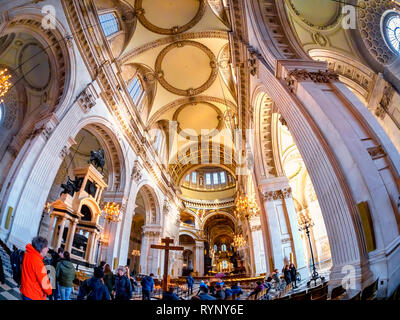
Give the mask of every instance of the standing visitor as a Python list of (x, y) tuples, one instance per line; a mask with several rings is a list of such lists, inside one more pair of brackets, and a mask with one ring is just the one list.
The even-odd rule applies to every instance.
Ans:
[(105, 285), (110, 293), (111, 299), (113, 299), (115, 298), (113, 292), (115, 281), (115, 276), (113, 273), (109, 264), (106, 264), (104, 268), (104, 276), (103, 280)]
[(148, 276), (146, 276), (142, 279), (141, 283), (142, 287), (142, 300), (151, 300), (151, 294), (153, 290), (154, 282), (153, 278), (154, 274), (152, 273)]
[(131, 283), (128, 277), (125, 273), (126, 271), (125, 267), (121, 266), (119, 266), (117, 270), (117, 274), (115, 278), (115, 300), (130, 300), (132, 297), (132, 288)]
[(2, 260), (0, 255), (0, 282), (1, 284), (5, 284), (5, 276), (3, 266)]
[(292, 282), (294, 282), (294, 288), (297, 288), (297, 270), (294, 264), (292, 263), (291, 262), (289, 269), (290, 269), (290, 273)]
[(58, 285), (58, 289), (60, 296), (60, 300), (70, 300), (70, 296), (72, 291), (73, 285), (73, 281), (75, 278), (75, 269), (73, 265), (70, 260), (70, 254), (66, 250), (63, 254), (63, 259), (58, 262), (56, 270), (56, 277)]
[[(58, 264), (63, 258), (64, 252), (64, 248), (60, 247), (61, 248), (58, 248), (57, 252), (50, 250), (49, 251), (51, 255), (51, 266), (56, 270)], [(49, 299), (52, 300), (58, 300), (60, 296), (58, 288), (59, 288), (59, 285), (56, 278), (56, 281), (54, 282), (55, 286), (55, 288), (53, 288), (53, 292), (51, 296), (49, 296)]]
[(21, 284), (22, 264), (24, 255), (24, 251), (19, 249), (14, 245), (13, 247), (13, 251), (10, 256), (10, 261), (12, 269), (14, 282), (15, 281), (17, 284), (19, 288), (21, 286)]
[(91, 278), (84, 281), (80, 287), (78, 296), (77, 300), (89, 300), (98, 301), (111, 300), (109, 292), (107, 288), (103, 283), (104, 273), (100, 267), (96, 267), (94, 271), (94, 276)]
[(194, 279), (192, 275), (192, 274), (191, 272), (187, 278), (188, 293), (191, 294), (193, 294), (193, 291)]
[(284, 274), (284, 278), (286, 282), (286, 283), (288, 286), (291, 282), (291, 272), (289, 266), (290, 265), (286, 265), (283, 272)]
[(32, 243), (26, 245), (26, 250), (22, 264), (21, 281), (21, 286), (20, 290), (23, 300), (46, 300), (47, 296), (52, 294), (52, 287), (49, 279), (47, 275), (47, 270), (43, 262), (43, 258), (47, 255), (48, 249), (48, 241), (44, 238), (39, 236), (32, 239)]

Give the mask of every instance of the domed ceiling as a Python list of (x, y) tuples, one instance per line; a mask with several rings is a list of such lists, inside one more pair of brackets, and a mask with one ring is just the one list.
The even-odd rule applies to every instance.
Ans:
[[(230, 59), (228, 33), (230, 29), (223, 1), (189, 0), (126, 0), (134, 9), (138, 21), (132, 37), (119, 59), (122, 68), (127, 65), (142, 65), (153, 72), (153, 75), (147, 74), (145, 81), (152, 81), (155, 88), (155, 93), (149, 113), (142, 121), (150, 130), (155, 123), (162, 121), (177, 121), (177, 132), (182, 134), (184, 138), (174, 139), (171, 153), (175, 154), (182, 149), (188, 139), (198, 138), (202, 130), (209, 130), (214, 140), (226, 142), (218, 132), (226, 128), (224, 115), (228, 113), (233, 116), (236, 112), (237, 98), (234, 89), (234, 74)], [(173, 179), (177, 182), (188, 168), (183, 170), (174, 165), (170, 168)], [(124, 80), (134, 76), (124, 72)], [(234, 145), (228, 142), (230, 148)]]

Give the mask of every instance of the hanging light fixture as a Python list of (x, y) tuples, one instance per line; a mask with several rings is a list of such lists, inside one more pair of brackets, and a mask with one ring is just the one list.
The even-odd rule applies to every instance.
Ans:
[(256, 216), (259, 212), (259, 208), (255, 198), (255, 194), (250, 195), (250, 197), (248, 197), (242, 194), (238, 194), (235, 200), (235, 208), (234, 213), (235, 215), (238, 219), (242, 217), (249, 218)]
[[(5, 69), (1, 69), (0, 72), (0, 98), (2, 97), (7, 93), (11, 86), (11, 84), (8, 80), (12, 77), (6, 72), (9, 70)], [(3, 102), (3, 100), (0, 100), (0, 102)]]
[(233, 246), (239, 249), (245, 246), (246, 246), (247, 242), (243, 236), (242, 234), (235, 234), (233, 238)]
[(104, 215), (104, 217), (107, 221), (116, 223), (121, 221), (121, 216), (120, 205), (114, 202), (114, 201), (112, 202), (105, 202), (103, 209)]

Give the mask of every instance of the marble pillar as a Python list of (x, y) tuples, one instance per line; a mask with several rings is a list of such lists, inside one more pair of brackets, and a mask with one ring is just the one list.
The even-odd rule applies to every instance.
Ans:
[(205, 242), (196, 240), (195, 243), (196, 243), (195, 246), (195, 272), (198, 272), (199, 277), (204, 275), (204, 243)]

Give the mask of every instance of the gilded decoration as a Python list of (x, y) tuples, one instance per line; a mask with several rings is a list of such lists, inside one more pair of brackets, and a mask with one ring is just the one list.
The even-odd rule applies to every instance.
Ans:
[[(216, 78), (218, 73), (217, 59), (211, 50), (202, 44), (197, 42), (188, 40), (184, 40), (173, 43), (164, 48), (157, 57), (155, 65), (155, 72), (158, 78), (159, 83), (168, 91), (177, 95), (186, 96), (191, 96), (196, 95), (201, 93), (210, 87)], [(162, 62), (167, 53), (176, 48), (180, 48), (184, 46), (193, 46), (201, 50), (208, 56), (210, 60), (210, 64), (211, 72), (209, 77), (206, 82), (197, 88), (191, 88), (187, 90), (180, 89), (175, 87), (171, 85), (165, 80), (163, 71), (161, 69)]]
[(175, 26), (168, 29), (159, 27), (151, 23), (146, 17), (146, 13), (143, 7), (143, 0), (136, 0), (135, 2), (136, 14), (137, 18), (138, 18), (142, 25), (152, 32), (164, 35), (175, 35), (186, 31), (190, 29), (198, 23), (204, 15), (206, 7), (206, 3), (205, 0), (199, 0), (199, 7), (197, 12), (193, 18), (189, 22), (184, 25), (180, 26)]

